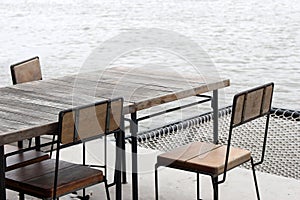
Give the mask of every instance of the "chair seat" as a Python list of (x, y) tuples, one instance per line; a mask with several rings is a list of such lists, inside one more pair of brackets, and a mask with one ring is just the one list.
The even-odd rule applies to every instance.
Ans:
[[(164, 153), (158, 156), (157, 161), (158, 165), (162, 166), (166, 166), (198, 172), (214, 176), (218, 176), (224, 172), (224, 168), (227, 146), (225, 145), (217, 145), (209, 143), (203, 142), (195, 142), (175, 149), (169, 152)], [(239, 148), (231, 147), (230, 152), (228, 163), (228, 170), (233, 168), (251, 159), (251, 155), (250, 151), (244, 150)]]
[[(49, 159), (44, 161), (13, 170), (6, 173), (6, 184), (7, 188), (23, 192), (27, 194), (35, 196), (39, 198), (52, 198), (54, 189), (55, 163), (55, 159)], [(71, 191), (75, 191), (91, 185), (99, 183), (104, 180), (103, 173), (101, 170), (95, 169), (89, 167), (71, 163), (64, 161), (59, 161), (59, 169), (57, 191), (57, 196), (61, 196), (70, 192)]]
[[(29, 151), (10, 156), (6, 158), (6, 171), (9, 171), (14, 169), (32, 164), (38, 162), (42, 162), (40, 161), (46, 160), (50, 158), (48, 154), (39, 151), (33, 150)], [(17, 147), (12, 145), (5, 145), (4, 148), (4, 150), (6, 154), (9, 153), (20, 150), (21, 149)]]

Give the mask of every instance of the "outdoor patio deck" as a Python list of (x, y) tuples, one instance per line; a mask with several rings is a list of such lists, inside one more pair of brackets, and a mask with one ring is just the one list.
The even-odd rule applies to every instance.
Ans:
[[(196, 178), (195, 174), (177, 170), (162, 167), (159, 172), (160, 176), (159, 184), (161, 199), (169, 200), (196, 199)], [(258, 172), (257, 174), (261, 193), (261, 198), (265, 200), (280, 200), (284, 199), (292, 200), (296, 200), (300, 199), (300, 182), (299, 180), (287, 178), (265, 173)], [(256, 200), (253, 180), (251, 170), (238, 168), (233, 170), (228, 174), (228, 178), (225, 183), (220, 186), (220, 200)], [(140, 177), (139, 188), (140, 200), (149, 200), (154, 199), (154, 164), (156, 161), (156, 155), (161, 152), (143, 149), (139, 148), (139, 163), (143, 163), (140, 167), (139, 171), (142, 173)], [(202, 185), (201, 190), (202, 199), (207, 200), (212, 199), (212, 192), (210, 178), (202, 175), (201, 182)], [(90, 199), (94, 200), (105, 199), (104, 184), (100, 184), (87, 189), (87, 193), (93, 192)], [(123, 185), (123, 200), (131, 200), (131, 181), (128, 175), (129, 183)], [(74, 150), (68, 150), (63, 153), (62, 158), (65, 159), (78, 160), (78, 156), (74, 155)], [(8, 199), (11, 200), (18, 199), (18, 194), (10, 191), (8, 193)], [(127, 167), (130, 168), (130, 155), (128, 152), (127, 158)], [(111, 158), (112, 164), (114, 157), (113, 148), (111, 145)], [(114, 199), (114, 186), (110, 190), (112, 199)], [(62, 200), (73, 199), (69, 195), (61, 198)], [(89, 153), (96, 145), (91, 143)], [(130, 145), (127, 144), (127, 152), (130, 151)], [(28, 196), (26, 196), (26, 199), (35, 199)]]

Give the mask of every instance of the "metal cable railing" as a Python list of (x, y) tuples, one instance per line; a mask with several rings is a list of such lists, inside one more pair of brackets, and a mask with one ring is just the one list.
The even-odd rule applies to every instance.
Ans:
[[(270, 120), (267, 147), (264, 163), (256, 168), (260, 171), (297, 179), (300, 179), (300, 112), (296, 111), (277, 108), (272, 108)], [(212, 117), (212, 113), (207, 113), (200, 116), (165, 126), (164, 127), (141, 133), (138, 136), (138, 144), (140, 147), (163, 151), (169, 151), (177, 147), (196, 141), (205, 141), (212, 142), (213, 138), (212, 130), (213, 124)], [(232, 145), (250, 150), (251, 150), (254, 158), (260, 156), (263, 137), (265, 119), (258, 119), (237, 128), (233, 134)], [(226, 145), (230, 120), (231, 116), (231, 107), (227, 107), (219, 110), (219, 142)], [(244, 167), (248, 168), (251, 166), (245, 163)]]

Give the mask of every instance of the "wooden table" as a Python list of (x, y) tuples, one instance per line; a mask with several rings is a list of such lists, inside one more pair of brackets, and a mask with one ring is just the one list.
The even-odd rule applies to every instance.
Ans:
[[(208, 92), (213, 90), (213, 108), (215, 116), (217, 116), (218, 108), (218, 89), (229, 86), (229, 80), (212, 78), (207, 77), (203, 78), (201, 75), (185, 73), (177, 73), (171, 70), (159, 70), (135, 68), (118, 67), (103, 71), (88, 72), (54, 79), (33, 82), (0, 88), (0, 155), (1, 159), (0, 172), (0, 200), (6, 199), (4, 178), (5, 176), (4, 167), (4, 149), (2, 145), (57, 131), (58, 115), (59, 111), (75, 106), (115, 97), (124, 97), (124, 114), (130, 114), (131, 118), (132, 154), (132, 165), (133, 199), (138, 200), (137, 144), (136, 137), (138, 130), (138, 124), (137, 111), (144, 110), (165, 103)], [(218, 120), (214, 120), (214, 137), (217, 141), (217, 134)], [(121, 190), (118, 184), (116, 191)]]

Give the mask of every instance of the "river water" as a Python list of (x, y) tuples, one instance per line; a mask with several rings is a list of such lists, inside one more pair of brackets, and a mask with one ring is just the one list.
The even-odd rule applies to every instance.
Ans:
[[(110, 0), (67, 0), (63, 1), (55, 0), (20, 0), (16, 1), (0, 0), (0, 42), (1, 46), (0, 57), (0, 86), (11, 85), (9, 66), (14, 63), (37, 55), (40, 57), (44, 79), (52, 78), (69, 74), (77, 73), (93, 50), (104, 42), (113, 37), (132, 29), (139, 29), (154, 28), (171, 31), (182, 35), (191, 40), (204, 50), (222, 77), (231, 78), (231, 87), (225, 90), (224, 97), (225, 104), (229, 104), (233, 94), (243, 89), (270, 81), (275, 82), (275, 90), (273, 106), (300, 110), (300, 80), (300, 1), (296, 0), (199, 0), (126, 0), (122, 1)], [(180, 67), (184, 62), (178, 58), (173, 57), (164, 52), (154, 51), (150, 49), (141, 50), (120, 56), (114, 63), (124, 65), (156, 64), (161, 65), (166, 63)]]

